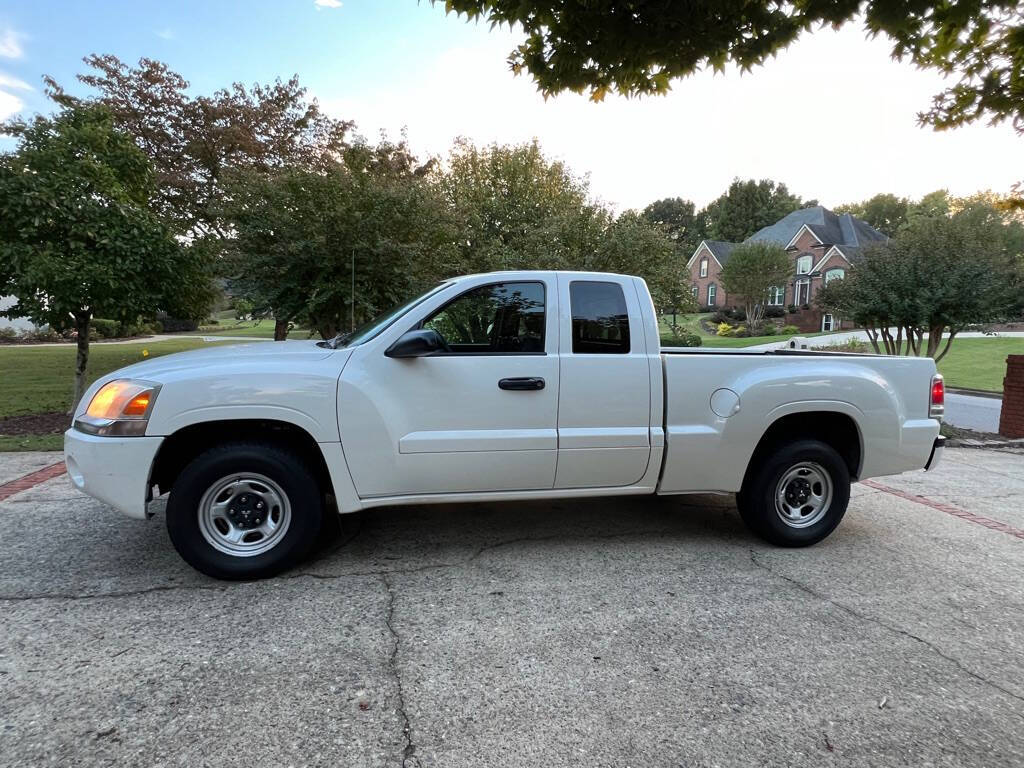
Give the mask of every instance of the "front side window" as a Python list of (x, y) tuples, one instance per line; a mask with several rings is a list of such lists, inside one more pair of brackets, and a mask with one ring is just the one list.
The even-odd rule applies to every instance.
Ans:
[(716, 285), (712, 283), (708, 285), (707, 292), (707, 306), (715, 306), (716, 302), (717, 289)]
[(694, 299), (698, 299), (699, 287), (695, 284), (691, 286), (692, 297), (693, 295)]
[(781, 306), (784, 301), (784, 288), (777, 286), (773, 286), (769, 288), (768, 299), (768, 304), (771, 306)]
[(448, 345), (452, 353), (465, 354), (544, 353), (545, 311), (545, 296), (543, 282), (506, 282), (477, 287), (457, 297), (437, 311), (421, 324), (421, 328), (435, 330)]
[(572, 329), (573, 353), (596, 354), (627, 354), (630, 350), (630, 339), (628, 313), (622, 287), (617, 283), (597, 281), (573, 281), (570, 285), (570, 300), (572, 319)]
[(805, 255), (797, 258), (797, 274), (806, 274), (810, 273), (812, 264), (812, 257), (809, 255)]
[(700, 277), (706, 277), (708, 273), (708, 258), (703, 258), (700, 263)]

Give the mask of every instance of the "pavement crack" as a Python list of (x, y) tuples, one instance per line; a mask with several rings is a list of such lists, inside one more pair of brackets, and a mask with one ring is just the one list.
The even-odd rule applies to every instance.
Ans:
[[(1024, 697), (987, 678), (964, 665), (959, 659), (948, 654), (926, 639), (912, 632), (873, 616), (861, 612), (818, 591), (800, 581), (785, 574), (760, 561), (754, 551), (750, 549), (750, 560), (757, 567), (786, 582), (807, 594), (835, 607), (858, 620), (876, 625), (890, 632), (910, 639), (927, 648), (941, 658), (952, 664), (971, 678), (1011, 698), (1024, 703)], [(1024, 715), (1017, 715), (1023, 719)]]
[(398, 656), (401, 638), (394, 626), (393, 620), (395, 607), (395, 594), (392, 582), (387, 572), (381, 572), (380, 576), (388, 595), (387, 609), (385, 623), (392, 638), (392, 646), (388, 659), (388, 668), (396, 683), (398, 704), (397, 709), (402, 725), (403, 738), (405, 743), (402, 753), (401, 768), (420, 768), (421, 764), (419, 758), (415, 755), (416, 747), (412, 737), (412, 728), (406, 708), (403, 682), (398, 664)]

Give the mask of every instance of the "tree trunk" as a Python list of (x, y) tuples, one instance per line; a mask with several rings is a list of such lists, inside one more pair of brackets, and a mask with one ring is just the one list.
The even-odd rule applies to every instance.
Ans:
[(73, 395), (69, 414), (74, 415), (79, 402), (84, 394), (86, 373), (89, 354), (89, 334), (91, 313), (75, 313), (75, 325), (77, 333), (77, 348)]
[(938, 355), (934, 357), (936, 364), (948, 353), (952, 342), (958, 331), (954, 330), (951, 327), (950, 333), (947, 339), (945, 346), (942, 350)]
[(274, 337), (274, 341), (283, 341), (287, 338), (289, 327), (289, 321), (275, 316)]
[(881, 350), (878, 343), (878, 330), (872, 326), (869, 326), (865, 328), (869, 340), (873, 347), (876, 354), (881, 354)]

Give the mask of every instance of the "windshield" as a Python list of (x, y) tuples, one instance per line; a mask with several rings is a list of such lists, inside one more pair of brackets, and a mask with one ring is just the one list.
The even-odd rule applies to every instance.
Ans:
[(408, 311), (448, 285), (448, 282), (442, 282), (410, 300), (391, 309), (358, 327), (353, 331), (341, 334), (328, 341), (320, 342), (320, 346), (325, 346), (335, 349), (342, 347), (355, 346), (370, 340), (382, 332)]

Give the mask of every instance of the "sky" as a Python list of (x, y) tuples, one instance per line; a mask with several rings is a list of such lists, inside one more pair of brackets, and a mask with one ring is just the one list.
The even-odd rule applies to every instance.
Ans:
[[(620, 210), (678, 195), (703, 205), (721, 194), (733, 178), (769, 178), (786, 183), (792, 192), (828, 205), (861, 200), (881, 191), (915, 198), (940, 187), (962, 196), (984, 189), (1005, 192), (1020, 179), (1024, 140), (1009, 127), (979, 124), (945, 132), (918, 127), (916, 115), (943, 86), (940, 75), (891, 60), (886, 39), (868, 40), (859, 24), (813, 32), (752, 73), (701, 74), (675, 82), (669, 96), (632, 99), (610, 96), (599, 105), (573, 93), (543, 100), (528, 75), (514, 77), (505, 60), (519, 38), (514, 31), (469, 22), (423, 0), (252, 0), (248, 2), (53, 2), (49, 0), (8, 0), (0, 5), (0, 119), (52, 110), (43, 92), (42, 75), (51, 75), (73, 92), (87, 93), (73, 78), (89, 53), (112, 53), (130, 63), (144, 56), (161, 60), (183, 75), (197, 95), (235, 82), (265, 82), (295, 74), (329, 114), (356, 121), (359, 133), (373, 140), (382, 130), (395, 138), (404, 129), (417, 153), (445, 156), (455, 137), (465, 136), (478, 143), (539, 141), (545, 152), (590, 179), (592, 195)], [(0, 150), (13, 148), (11, 139), (0, 139)]]

